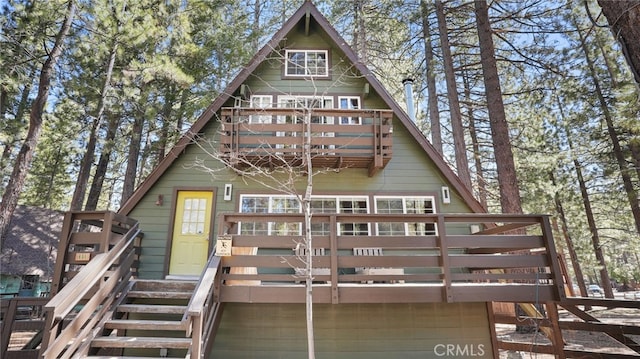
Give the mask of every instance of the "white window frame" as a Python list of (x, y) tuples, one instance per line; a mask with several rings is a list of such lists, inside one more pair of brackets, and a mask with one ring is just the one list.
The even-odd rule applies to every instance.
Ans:
[[(298, 212), (274, 212), (275, 199), (286, 200), (298, 200), (293, 196), (289, 195), (267, 194), (241, 194), (239, 201), (239, 212), (244, 213), (301, 213), (303, 208), (298, 208)], [(326, 210), (322, 212), (314, 212), (317, 213), (370, 213), (370, 208), (369, 197), (365, 195), (342, 196), (322, 195), (312, 196), (311, 200), (333, 200), (335, 203), (335, 208)], [(248, 198), (253, 198), (258, 199), (263, 198), (267, 198), (267, 212), (243, 212), (243, 201)], [(360, 211), (352, 212), (348, 212), (341, 205), (341, 203), (346, 201), (357, 202), (364, 202), (366, 207), (363, 212), (361, 207)], [(277, 228), (275, 228), (276, 223), (269, 221), (265, 235), (276, 235)], [(337, 235), (342, 235), (344, 231), (344, 225), (352, 224), (354, 229), (363, 223), (338, 223), (338, 231)], [(287, 233), (283, 235), (302, 235), (302, 223), (296, 222), (299, 230), (294, 233)], [(366, 223), (367, 227), (366, 234), (353, 234), (356, 235), (371, 235), (371, 228), (369, 223)], [(242, 234), (243, 226), (241, 222), (238, 225), (238, 234)], [(316, 233), (316, 235), (329, 235), (322, 233)], [(255, 224), (252, 231), (255, 233)]]
[[(277, 98), (279, 108), (320, 109), (333, 108), (334, 100), (332, 96), (297, 95), (280, 95)], [(313, 116), (311, 119), (311, 123), (325, 124), (334, 124), (334, 117), (328, 116)], [(298, 123), (304, 121), (301, 118), (289, 116), (277, 116), (277, 124), (294, 123)], [(297, 133), (292, 133), (288, 134), (280, 131), (275, 134), (280, 137), (289, 135), (296, 138)], [(318, 133), (318, 135), (324, 137), (334, 137), (336, 133), (330, 132)], [(329, 144), (328, 149), (333, 149), (335, 146)], [(276, 148), (282, 148), (282, 145), (276, 145)]]
[[(288, 210), (282, 211), (275, 211), (274, 205), (276, 204), (276, 200), (286, 200), (284, 201), (295, 200), (300, 206), (300, 204), (293, 196), (270, 194), (240, 194), (239, 209), (239, 213), (301, 213), (301, 208), (297, 208), (297, 211), (293, 212)], [(285, 223), (284, 229), (286, 233), (276, 233), (282, 228), (277, 228), (277, 226), (282, 223), (268, 222), (265, 235), (302, 235), (302, 223), (298, 222), (292, 223)], [(243, 203), (246, 198), (263, 199), (267, 199), (267, 212), (243, 212)], [(242, 234), (243, 226), (242, 222), (238, 222), (238, 234)], [(255, 223), (253, 226), (253, 233), (249, 233), (255, 235)], [(291, 231), (289, 228), (291, 225)], [(245, 232), (244, 234), (249, 234)]]
[[(414, 214), (412, 213), (408, 213), (407, 202), (413, 200), (430, 201), (431, 203), (430, 211), (425, 213), (436, 213), (435, 200), (435, 196), (419, 196), (415, 195), (403, 196), (383, 196), (374, 196), (374, 207), (375, 213), (379, 214), (381, 213), (378, 207), (378, 199), (397, 200), (402, 200), (402, 214)], [(433, 227), (433, 229), (423, 228), (424, 233), (418, 234), (414, 233), (417, 232), (410, 227), (413, 225), (419, 225), (416, 223), (412, 223), (404, 222), (404, 233), (398, 235), (408, 236), (437, 235), (438, 232), (435, 223), (421, 223), (427, 227)], [(376, 223), (376, 234), (381, 236), (379, 225), (380, 224)], [(385, 235), (396, 235), (394, 234), (382, 234)]]
[[(252, 95), (250, 99), (250, 107), (253, 108), (267, 109), (273, 106), (273, 95)], [(249, 117), (249, 123), (255, 124), (266, 123), (272, 123), (272, 115), (253, 115)]]
[[(287, 49), (285, 52), (285, 64), (284, 75), (288, 77), (329, 77), (329, 54), (328, 50), (321, 50), (315, 49), (311, 50), (295, 49)], [(299, 66), (294, 62), (290, 60), (291, 56), (296, 53), (303, 56), (304, 67)], [(324, 55), (324, 64), (317, 60), (314, 60), (313, 54), (320, 55)], [(301, 69), (304, 73), (298, 73), (297, 69)], [(290, 70), (294, 70), (291, 74)]]
[[(338, 96), (338, 109), (361, 109), (361, 100), (359, 96)], [(340, 117), (339, 122), (342, 125), (361, 125), (361, 117)], [(346, 106), (343, 106), (343, 100), (346, 101)], [(355, 107), (353, 102), (351, 102), (355, 100)]]

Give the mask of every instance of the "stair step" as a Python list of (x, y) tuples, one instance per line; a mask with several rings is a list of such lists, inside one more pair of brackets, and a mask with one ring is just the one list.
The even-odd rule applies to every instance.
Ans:
[(192, 291), (184, 291), (170, 292), (172, 291), (165, 292), (151, 291), (133, 290), (128, 292), (127, 296), (130, 298), (140, 298), (163, 299), (190, 299), (193, 293)]
[(127, 356), (116, 356), (118, 357), (112, 356), (87, 356), (83, 358), (92, 359), (141, 359), (166, 359), (166, 357), (147, 357)]
[(110, 320), (105, 323), (105, 328), (110, 329), (126, 329), (149, 330), (186, 330), (185, 326), (179, 321), (146, 320), (131, 320), (122, 319), (118, 320)]
[(144, 313), (167, 314), (184, 314), (188, 306), (172, 305), (164, 305), (142, 304), (123, 304), (118, 306), (118, 312), (137, 313)]
[(99, 337), (94, 339), (91, 343), (91, 347), (106, 348), (156, 348), (179, 349), (188, 349), (191, 344), (191, 338), (155, 337), (125, 337), (121, 336), (115, 337)]
[(171, 292), (193, 292), (197, 284), (197, 281), (190, 281), (168, 280), (139, 280), (138, 278), (135, 282), (134, 290), (139, 291)]

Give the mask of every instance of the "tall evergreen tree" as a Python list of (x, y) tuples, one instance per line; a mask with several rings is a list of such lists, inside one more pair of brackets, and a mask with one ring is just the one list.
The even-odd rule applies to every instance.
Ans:
[(513, 156), (509, 134), (509, 128), (505, 113), (499, 76), (498, 75), (495, 52), (493, 43), (491, 25), (489, 21), (488, 8), (486, 1), (475, 1), (476, 18), (480, 48), (481, 60), (484, 77), (484, 84), (487, 100), (490, 123), (500, 191), (500, 201), (503, 213), (522, 213), (518, 181)]
[(27, 175), (40, 134), (42, 128), (43, 114), (44, 110), (49, 94), (54, 68), (62, 52), (63, 43), (69, 31), (75, 13), (76, 5), (74, 0), (68, 0), (63, 22), (55, 37), (55, 41), (41, 69), (38, 86), (38, 92), (31, 108), (28, 132), (14, 165), (14, 169), (8, 184), (2, 197), (2, 201), (0, 204), (0, 242), (3, 242), (10, 225), (11, 218), (15, 209)]

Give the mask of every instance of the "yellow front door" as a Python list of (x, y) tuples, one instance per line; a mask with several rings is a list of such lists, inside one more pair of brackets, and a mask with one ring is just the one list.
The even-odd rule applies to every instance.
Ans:
[(171, 255), (169, 269), (169, 275), (200, 275), (208, 258), (209, 240), (213, 203), (213, 192), (209, 191), (179, 191), (177, 197), (171, 251)]

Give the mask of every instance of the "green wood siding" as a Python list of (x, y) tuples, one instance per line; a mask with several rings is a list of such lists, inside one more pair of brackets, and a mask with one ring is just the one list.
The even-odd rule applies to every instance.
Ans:
[[(147, 193), (131, 212), (130, 216), (140, 221), (141, 228), (145, 235), (142, 242), (139, 273), (141, 278), (162, 278), (164, 274), (167, 248), (170, 242), (170, 222), (175, 190), (179, 188), (216, 188), (216, 213), (238, 211), (237, 199), (240, 193), (265, 193), (264, 185), (239, 178), (228, 171), (215, 178), (205, 172), (190, 168), (195, 161), (204, 159), (211, 167), (219, 167), (220, 163), (208, 157), (200, 147), (191, 144), (179, 157)], [(337, 173), (332, 172), (314, 176), (314, 194), (344, 194), (377, 195), (411, 193), (418, 193), (436, 196), (436, 211), (440, 213), (463, 213), (471, 212), (461, 198), (445, 180), (433, 163), (399, 120), (394, 119), (393, 145), (393, 157), (385, 169), (370, 178), (366, 169), (344, 169)], [(332, 80), (283, 79), (281, 63), (277, 54), (270, 56), (245, 83), (251, 93), (276, 94), (316, 94), (335, 96), (334, 106), (339, 95), (361, 95), (367, 79), (357, 76), (346, 75), (353, 70), (340, 50), (332, 48), (330, 52), (332, 60)], [(309, 48), (328, 49), (329, 45), (314, 29), (308, 37), (300, 33), (290, 34), (283, 46), (291, 48)], [(378, 94), (371, 92), (363, 101), (363, 108), (382, 109), (384, 103)], [(215, 117), (202, 131), (205, 138), (215, 139), (218, 125)], [(233, 183), (233, 201), (223, 201), (223, 191), (225, 183)], [(451, 190), (451, 204), (443, 204), (441, 200), (441, 186), (449, 186)], [(212, 232), (211, 245), (214, 246), (217, 232), (216, 222)], [(154, 205), (159, 194), (165, 199), (162, 206)], [(301, 176), (299, 185), (301, 190), (307, 179)], [(229, 100), (227, 106), (233, 106), (233, 100)]]
[[(343, 358), (347, 359), (360, 358), (374, 359), (403, 358), (435, 358), (452, 356), (441, 355), (448, 347), (459, 351), (457, 357), (492, 358), (490, 333), (485, 303), (471, 303), (459, 304), (435, 303), (430, 304), (392, 304), (314, 305), (314, 323), (316, 358)], [(223, 315), (210, 358), (281, 358), (306, 358), (307, 343), (304, 305), (226, 304)]]
[[(199, 147), (191, 145), (174, 163), (129, 215), (139, 221), (144, 235), (140, 260), (140, 278), (163, 278), (165, 255), (170, 235), (171, 209), (174, 200), (173, 196), (176, 188), (216, 188), (215, 208), (217, 213), (238, 211), (237, 197), (242, 193), (265, 193), (264, 186), (250, 180), (246, 181), (230, 173), (222, 174), (217, 179), (204, 172), (189, 168), (196, 159), (206, 158), (206, 154)], [(368, 176), (366, 169), (344, 169), (337, 173), (333, 172), (321, 174), (314, 177), (314, 193), (378, 195), (419, 192), (436, 196), (436, 210), (440, 213), (465, 213), (470, 211), (457, 193), (452, 190), (451, 204), (442, 204), (440, 190), (443, 185), (448, 185), (431, 160), (427, 157), (419, 146), (402, 126), (395, 126), (393, 137), (394, 154), (393, 158), (384, 170), (372, 177)], [(225, 182), (233, 184), (233, 201), (223, 201), (223, 191)], [(154, 205), (159, 194), (164, 197), (163, 206)], [(212, 231), (212, 245), (214, 244), (217, 227), (217, 221)], [(209, 165), (213, 167), (221, 166), (214, 160), (208, 160)], [(207, 133), (214, 134), (216, 126), (208, 126)], [(305, 185), (306, 177), (300, 177), (300, 189)]]

